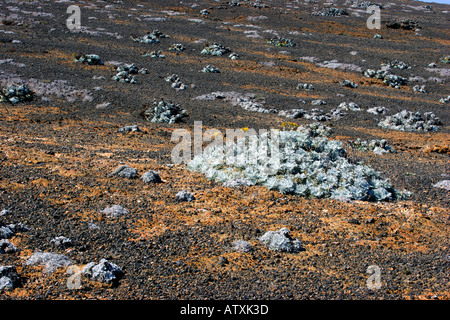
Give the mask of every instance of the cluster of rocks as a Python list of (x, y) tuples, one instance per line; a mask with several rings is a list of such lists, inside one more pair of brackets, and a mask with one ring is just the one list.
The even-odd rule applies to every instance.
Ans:
[(439, 125), (442, 124), (440, 120), (434, 113), (430, 112), (426, 112), (422, 114), (418, 112), (404, 110), (398, 113), (387, 117), (382, 121), (378, 123), (378, 126), (389, 129), (400, 131), (418, 132), (422, 132), (439, 131)]
[(172, 124), (181, 121), (181, 119), (187, 116), (186, 110), (181, 108), (180, 104), (175, 104), (161, 100), (159, 103), (154, 102), (155, 107), (151, 107), (144, 111), (144, 116), (147, 121), (165, 123)]
[(329, 7), (326, 7), (321, 10), (312, 12), (311, 15), (316, 16), (340, 16), (349, 15), (348, 11), (345, 9)]
[(382, 154), (391, 152), (395, 152), (394, 148), (388, 145), (388, 141), (384, 139), (378, 140), (372, 139), (374, 140), (366, 141), (362, 140), (358, 137), (355, 141), (351, 141), (350, 144), (352, 147), (362, 151), (371, 151), (374, 153), (378, 155), (382, 155)]
[(158, 30), (153, 30), (152, 32), (144, 36), (133, 39), (135, 41), (141, 43), (151, 44), (155, 44), (160, 42), (159, 39), (162, 38), (167, 38), (169, 37)]
[[(130, 167), (127, 165), (122, 165), (117, 168), (111, 173), (109, 175), (110, 177), (114, 177), (114, 176), (127, 179), (134, 179), (138, 177), (138, 173), (137, 169)], [(158, 183), (162, 182), (161, 177), (160, 179), (159, 173), (153, 170), (150, 170), (146, 172), (141, 176), (141, 181), (142, 179), (144, 183)]]
[(116, 75), (112, 77), (112, 79), (121, 83), (128, 83), (135, 84), (138, 82), (137, 81), (134, 75), (137, 74), (148, 74), (148, 70), (145, 68), (138, 68), (133, 64), (124, 64), (124, 65), (117, 67), (116, 71), (119, 71)]
[[(398, 195), (387, 180), (382, 179), (376, 171), (366, 165), (353, 163), (347, 160), (345, 150), (342, 146), (341, 142), (320, 137), (312, 137), (308, 132), (286, 131), (278, 131), (276, 137), (271, 137), (274, 133), (262, 133), (256, 143), (236, 141), (232, 146), (213, 146), (207, 149), (200, 155), (196, 155), (188, 165), (189, 170), (203, 173), (209, 179), (223, 183), (240, 179), (252, 185), (262, 185), (271, 190), (277, 190), (282, 193), (321, 198), (329, 198), (351, 200), (364, 200), (379, 201), (395, 199)], [(233, 154), (232, 158), (223, 156)], [(276, 141), (276, 147), (272, 142)], [(272, 154), (272, 158), (267, 155)]]
[(348, 111), (361, 111), (361, 109), (356, 103), (352, 102), (346, 103), (348, 102), (341, 102), (343, 103), (339, 104), (337, 108), (341, 110)]
[(281, 116), (293, 119), (304, 118), (310, 120), (324, 122), (322, 121), (338, 120), (343, 115), (342, 111), (338, 108), (337, 109), (333, 109), (329, 112), (320, 109), (314, 108), (309, 111), (302, 109), (281, 110), (278, 114)]
[(206, 47), (200, 52), (202, 53), (200, 54), (205, 55), (222, 56), (223, 55), (231, 52), (232, 51), (228, 48), (218, 43), (213, 43), (213, 44)]
[(181, 80), (179, 76), (177, 74), (173, 74), (165, 78), (165, 81), (171, 83), (171, 87), (177, 90), (177, 91), (181, 90), (185, 90), (187, 87)]
[(295, 44), (291, 39), (283, 38), (270, 38), (272, 39), (267, 39), (267, 43), (273, 45), (273, 46), (284, 47), (294, 47), (295, 45)]
[(20, 102), (24, 102), (33, 100), (34, 94), (27, 85), (23, 84), (25, 85), (17, 85), (19, 86), (13, 85), (7, 86), (7, 87), (0, 90), (0, 102), (11, 102), (9, 103), (15, 104)]
[(57, 269), (61, 267), (66, 267), (72, 265), (72, 261), (65, 255), (52, 252), (43, 252), (38, 250), (29, 257), (25, 263), (27, 265), (33, 265), (38, 264), (44, 267), (44, 273), (52, 273)]
[(86, 63), (89, 65), (104, 65), (104, 63), (98, 54), (80, 54), (79, 55), (75, 55), (74, 60), (76, 62), (82, 63)]

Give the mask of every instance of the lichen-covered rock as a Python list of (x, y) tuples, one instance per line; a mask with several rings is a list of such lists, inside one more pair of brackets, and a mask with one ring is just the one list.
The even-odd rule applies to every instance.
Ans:
[(160, 101), (155, 107), (151, 107), (147, 109), (144, 113), (145, 119), (148, 121), (155, 122), (168, 123), (170, 124), (178, 122), (183, 118), (187, 116), (186, 110), (182, 109), (180, 105), (164, 101)]
[(59, 236), (54, 238), (49, 242), (51, 243), (57, 247), (61, 248), (65, 248), (73, 246), (72, 240), (66, 237), (62, 236)]
[(82, 270), (81, 273), (92, 280), (97, 281), (108, 284), (116, 283), (118, 281), (123, 277), (124, 273), (117, 265), (105, 259), (101, 259), (99, 263), (91, 262), (86, 265)]
[(159, 172), (157, 172), (153, 170), (150, 170), (146, 172), (141, 176), (141, 180), (145, 183), (158, 183), (162, 182), (162, 181), (158, 173)]
[(186, 190), (183, 190), (179, 192), (175, 195), (176, 200), (184, 202), (190, 202), (194, 200), (195, 200), (195, 198), (190, 192)]
[(252, 246), (248, 241), (242, 240), (237, 240), (232, 243), (233, 247), (232, 248), (234, 251), (247, 253), (253, 251), (253, 247)]
[(285, 252), (294, 253), (304, 251), (304, 249), (301, 245), (300, 241), (297, 239), (293, 239), (290, 235), (290, 231), (284, 227), (277, 231), (268, 231), (258, 239), (271, 250)]
[(20, 280), (20, 278), (14, 266), (0, 266), (0, 292), (12, 290), (17, 286)]
[(378, 126), (385, 128), (399, 131), (422, 132), (439, 131), (439, 125), (442, 124), (440, 120), (436, 115), (431, 112), (426, 112), (422, 114), (418, 112), (404, 110), (398, 113), (387, 117), (382, 121), (378, 123)]
[(137, 169), (129, 167), (128, 165), (121, 165), (113, 171), (110, 175), (111, 176), (115, 176), (128, 179), (133, 179), (137, 177)]
[(17, 247), (6, 239), (0, 239), (0, 254), (11, 253), (17, 252), (18, 251)]

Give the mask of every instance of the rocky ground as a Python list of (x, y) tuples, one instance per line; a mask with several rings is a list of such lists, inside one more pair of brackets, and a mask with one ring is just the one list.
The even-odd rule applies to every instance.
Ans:
[[(381, 29), (367, 29), (364, 1), (163, 1), (94, 1), (81, 3), (81, 30), (70, 30), (66, 25), (68, 1), (3, 1), (0, 5), (0, 88), (24, 84), (35, 94), (27, 101), (0, 101), (0, 275), (1, 299), (295, 299), (449, 299), (449, 177), (448, 57), (449, 33), (448, 28), (449, 6), (411, 1), (381, 1)], [(185, 164), (173, 164), (171, 135), (175, 129), (193, 130), (194, 121), (202, 121), (203, 129), (275, 128), (284, 129), (315, 122), (304, 117), (293, 119), (282, 116), (282, 110), (303, 109), (310, 114), (315, 107), (329, 113), (343, 102), (355, 102), (361, 111), (344, 110), (340, 116), (328, 118), (321, 122), (332, 129), (329, 139), (342, 141), (349, 161), (363, 163), (380, 172), (398, 190), (409, 190), (410, 196), (382, 202), (305, 197), (283, 193), (260, 186), (226, 187), (188, 169)], [(419, 132), (399, 131), (377, 125), (381, 121), (404, 110), (423, 113), (431, 112), (440, 120), (437, 131)], [(179, 105), (187, 114), (175, 123), (150, 122), (144, 111), (163, 99)], [(265, 233), (287, 228), (292, 239), (298, 239), (303, 250), (275, 251), (259, 240)], [(273, 112), (266, 113), (251, 111), (224, 99), (197, 99), (213, 92), (254, 93), (254, 102)], [(395, 151), (378, 154), (358, 149), (351, 143), (356, 140), (385, 139)], [(383, 69), (407, 80), (396, 88), (383, 82), (383, 78), (367, 77), (363, 71)], [(134, 63), (142, 71), (133, 75), (136, 83), (114, 81), (118, 65)], [(231, 50), (222, 56), (201, 54), (202, 50), (215, 42)], [(169, 37), (157, 37), (158, 44), (134, 41), (156, 30)], [(122, 164), (136, 169), (130, 178), (110, 174)], [(328, 7), (346, 9), (342, 16), (311, 15)], [(158, 173), (162, 181), (146, 183), (139, 178), (150, 169)], [(98, 55), (104, 64), (89, 64), (75, 59), (88, 54)], [(181, 201), (175, 195), (185, 189), (195, 197), (192, 201)], [(177, 74), (185, 89), (175, 88), (166, 79)], [(386, 107), (385, 115), (367, 112), (367, 108)], [(378, 268), (379, 284), (373, 288), (373, 274), (367, 272)], [(126, 125), (138, 125), (139, 131), (118, 131)], [(218, 73), (201, 71), (208, 65), (218, 68)], [(322, 99), (327, 104), (315, 106), (310, 101)], [(164, 58), (144, 55), (160, 51)], [(315, 90), (307, 90), (298, 84), (311, 84)], [(358, 87), (343, 85), (347, 79)], [(414, 88), (425, 85), (425, 93)]]

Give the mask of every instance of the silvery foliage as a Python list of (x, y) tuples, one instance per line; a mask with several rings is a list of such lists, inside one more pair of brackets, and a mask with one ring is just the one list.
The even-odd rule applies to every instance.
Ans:
[(186, 89), (186, 86), (181, 80), (177, 74), (174, 74), (165, 78), (166, 82), (170, 82), (171, 83), (171, 87), (177, 90), (182, 90)]
[(442, 124), (440, 120), (436, 115), (431, 112), (426, 112), (422, 114), (418, 112), (404, 110), (398, 113), (387, 117), (382, 121), (378, 123), (378, 126), (389, 129), (400, 131), (408, 131), (412, 132), (417, 131), (421, 132), (438, 131), (439, 129), (439, 125)]
[(207, 73), (220, 73), (219, 69), (216, 67), (212, 65), (209, 65), (205, 66), (202, 70), (202, 72)]
[(222, 45), (217, 43), (213, 43), (213, 44), (204, 48), (201, 52), (201, 54), (206, 55), (221, 56), (225, 54), (229, 53), (232, 51), (230, 49), (225, 47)]
[(124, 65), (117, 67), (116, 71), (119, 71), (116, 75), (111, 78), (114, 80), (123, 83), (130, 83), (134, 84), (138, 82), (137, 81), (134, 75), (135, 74), (148, 74), (148, 70), (145, 68), (138, 68), (133, 64), (124, 64)]
[(345, 9), (336, 8), (330, 7), (326, 7), (328, 8), (323, 8), (323, 9), (319, 11), (315, 11), (311, 13), (311, 15), (316, 16), (336, 16), (349, 15), (348, 11)]
[(154, 107), (148, 108), (144, 113), (146, 120), (150, 120), (152, 122), (156, 122), (167, 123), (171, 124), (180, 121), (183, 117), (187, 116), (186, 110), (182, 109), (179, 104), (173, 104), (165, 101), (161, 101)]
[(351, 146), (358, 149), (362, 151), (371, 151), (378, 155), (382, 155), (382, 154), (391, 152), (395, 152), (395, 151), (392, 147), (388, 145), (388, 141), (384, 139), (378, 140), (376, 140), (364, 141), (359, 138), (357, 138), (357, 140), (350, 142)]
[(403, 77), (397, 75), (391, 74), (386, 68), (384, 69), (377, 70), (369, 69), (365, 70), (363, 74), (366, 76), (364, 77), (382, 79), (383, 83), (387, 85), (395, 88), (399, 88), (401, 85), (405, 85), (407, 83), (407, 79)]
[(153, 44), (160, 43), (159, 38), (168, 38), (168, 36), (163, 34), (163, 33), (158, 30), (153, 30), (153, 32), (141, 37), (134, 39), (134, 41), (141, 43)]
[(117, 281), (122, 277), (124, 273), (116, 264), (112, 263), (105, 259), (101, 259), (99, 263), (91, 262), (86, 265), (82, 270), (82, 274), (88, 277), (92, 280), (110, 284)]
[(177, 43), (173, 44), (169, 47), (170, 52), (171, 51), (177, 51), (181, 52), (181, 51), (185, 50), (185, 46), (181, 44)]
[(104, 64), (102, 60), (99, 55), (93, 54), (81, 54), (83, 55), (76, 56), (74, 60), (75, 62), (86, 63), (89, 65), (102, 65)]
[(54, 272), (57, 268), (64, 267), (72, 265), (72, 261), (64, 255), (51, 252), (47, 252), (37, 251), (28, 258), (25, 264), (28, 265), (40, 264), (40, 265), (44, 266), (44, 273), (50, 273)]
[(378, 106), (376, 107), (368, 108), (366, 111), (368, 112), (376, 115), (385, 114), (387, 110), (387, 108), (382, 106)]
[(252, 246), (248, 241), (242, 240), (237, 240), (232, 243), (233, 247), (233, 250), (239, 252), (243, 252), (247, 253), (253, 251), (253, 247)]
[(416, 85), (412, 88), (413, 92), (426, 93), (426, 86), (424, 85)]
[(274, 46), (283, 47), (293, 47), (295, 46), (295, 42), (294, 44), (291, 39), (283, 38), (271, 38), (273, 39), (268, 39), (267, 42), (268, 43)]
[(111, 207), (107, 207), (102, 211), (100, 212), (102, 213), (109, 217), (115, 218), (124, 215), (128, 214), (129, 212), (128, 210), (119, 205), (112, 205)]
[(304, 250), (299, 240), (297, 239), (293, 239), (290, 235), (290, 231), (284, 227), (277, 231), (268, 231), (258, 239), (271, 250), (278, 251), (295, 253), (293, 252), (299, 252)]
[(340, 85), (343, 86), (351, 88), (357, 88), (358, 86), (357, 84), (349, 80), (342, 80), (344, 81), (340, 82)]
[(18, 102), (31, 101), (33, 98), (33, 93), (29, 88), (27, 85), (21, 85), (19, 86), (11, 85), (7, 87), (0, 91), (0, 102), (9, 102), (13, 104), (20, 103)]
[(285, 131), (272, 130), (271, 134), (265, 132), (221, 145), (217, 144), (207, 146), (202, 154), (196, 155), (188, 165), (189, 170), (203, 173), (208, 179), (223, 183), (242, 180), (249, 184), (264, 186), (271, 190), (277, 190), (282, 193), (321, 198), (330, 198), (346, 200), (371, 200), (375, 201), (390, 200), (397, 197), (397, 193), (387, 180), (381, 178), (376, 171), (365, 165), (351, 163), (346, 157), (346, 152), (342, 147), (341, 142), (320, 137), (313, 137), (309, 132)]

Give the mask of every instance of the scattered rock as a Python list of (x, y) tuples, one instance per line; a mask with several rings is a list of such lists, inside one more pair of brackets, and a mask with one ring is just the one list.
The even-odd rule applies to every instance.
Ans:
[(145, 183), (161, 183), (162, 181), (158, 173), (159, 172), (153, 171), (155, 170), (151, 170), (146, 172), (141, 176), (142, 181)]
[(20, 278), (14, 266), (0, 266), (0, 292), (12, 290), (19, 284), (20, 280)]
[(75, 62), (86, 63), (89, 65), (104, 65), (103, 61), (102, 60), (99, 55), (93, 54), (82, 54), (74, 56), (74, 60)]
[(112, 263), (105, 259), (101, 259), (99, 263), (91, 262), (86, 265), (82, 270), (81, 273), (92, 280), (102, 282), (102, 283), (113, 284), (120, 280), (123, 277), (124, 273), (116, 264)]
[(268, 231), (258, 239), (271, 250), (285, 252), (294, 253), (304, 251), (304, 249), (301, 245), (300, 241), (297, 239), (293, 239), (290, 235), (290, 231), (286, 228), (282, 228), (277, 231)]
[(15, 245), (8, 241), (9, 240), (4, 239), (0, 239), (0, 254), (13, 253), (18, 251), (18, 250)]
[(127, 165), (121, 165), (113, 171), (110, 175), (111, 176), (117, 176), (122, 178), (133, 179), (137, 177), (137, 170), (134, 168), (132, 168)]
[(53, 244), (57, 247), (62, 248), (67, 248), (73, 246), (72, 240), (66, 237), (62, 236), (57, 236), (59, 237), (56, 237), (49, 241)]
[(192, 202), (191, 201), (195, 200), (195, 198), (190, 192), (186, 190), (183, 190), (179, 192), (175, 196), (178, 201), (188, 202)]
[(118, 132), (123, 132), (127, 133), (132, 132), (140, 132), (142, 131), (138, 125), (129, 125), (122, 127), (118, 129)]

